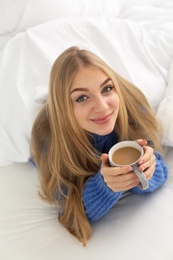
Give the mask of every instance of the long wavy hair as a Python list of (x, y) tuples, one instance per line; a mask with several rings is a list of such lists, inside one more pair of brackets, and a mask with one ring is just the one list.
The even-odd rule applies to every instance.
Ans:
[(72, 103), (70, 99), (70, 90), (75, 78), (76, 73), (82, 68), (96, 68), (104, 72), (112, 81), (120, 100), (119, 112), (115, 126), (115, 131), (119, 136), (119, 141), (127, 139), (134, 140), (140, 138), (152, 140), (154, 144), (154, 149), (161, 151), (160, 140), (160, 126), (153, 112), (144, 95), (139, 89), (119, 75), (101, 59), (90, 51), (82, 50), (77, 47), (71, 47), (64, 51), (55, 61), (52, 67), (50, 76), (48, 100), (37, 116), (33, 126), (31, 138), (31, 155), (39, 170), (41, 187), (40, 193), (41, 197), (52, 203), (58, 204), (58, 220), (65, 226), (69, 232), (79, 239), (84, 245), (91, 236), (92, 230), (86, 215), (82, 200), (82, 192), (87, 178), (95, 174), (99, 170), (101, 163), (100, 156), (90, 143), (90, 134), (80, 127), (74, 115), (73, 110)]

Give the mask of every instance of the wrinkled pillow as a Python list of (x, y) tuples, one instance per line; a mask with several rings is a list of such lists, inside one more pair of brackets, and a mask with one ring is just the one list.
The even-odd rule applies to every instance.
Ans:
[(161, 121), (163, 125), (163, 129), (162, 144), (166, 146), (173, 146), (173, 63), (172, 61), (170, 68), (168, 76), (168, 86), (167, 86), (163, 100), (161, 101), (159, 107), (158, 106), (157, 116)]

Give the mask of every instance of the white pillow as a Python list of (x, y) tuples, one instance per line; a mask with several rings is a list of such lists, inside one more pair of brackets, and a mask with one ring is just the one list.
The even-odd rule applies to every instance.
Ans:
[(168, 85), (163, 99), (158, 107), (157, 116), (161, 121), (163, 125), (163, 130), (162, 144), (166, 146), (173, 146), (173, 63), (172, 61), (170, 68), (168, 78)]

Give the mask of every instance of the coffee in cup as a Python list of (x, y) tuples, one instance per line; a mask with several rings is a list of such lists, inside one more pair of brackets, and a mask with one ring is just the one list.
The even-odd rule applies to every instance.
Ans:
[(128, 165), (132, 166), (134, 172), (138, 177), (141, 183), (139, 185), (140, 188), (144, 190), (148, 188), (148, 181), (144, 173), (139, 171), (138, 168), (138, 162), (139, 158), (143, 156), (144, 152), (143, 149), (137, 142), (133, 141), (123, 141), (114, 145), (110, 150), (108, 154), (110, 164), (112, 167), (119, 166), (123, 166)]
[(128, 165), (138, 160), (141, 156), (141, 152), (137, 149), (133, 147), (129, 146), (125, 147), (123, 147), (118, 149), (115, 151), (114, 152), (112, 156), (112, 161), (117, 164), (122, 165)]

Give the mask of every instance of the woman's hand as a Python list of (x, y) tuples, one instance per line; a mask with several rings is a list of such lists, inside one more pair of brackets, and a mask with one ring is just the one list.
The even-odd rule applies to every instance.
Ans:
[[(136, 175), (132, 170), (132, 167), (130, 166), (114, 167), (110, 167), (109, 163), (108, 156), (107, 154), (102, 154), (101, 157), (102, 164), (101, 167), (101, 173), (103, 177), (105, 182), (109, 188), (115, 192), (123, 191), (128, 190), (137, 186), (140, 182), (140, 181)], [(145, 175), (148, 180), (151, 179), (155, 170), (156, 162), (156, 157), (155, 157), (153, 148), (147, 146), (147, 140), (139, 139), (135, 141), (142, 146), (144, 150), (144, 155), (138, 160), (139, 168), (138, 166), (139, 171), (144, 172)]]
[(139, 139), (135, 141), (142, 146), (144, 150), (144, 155), (138, 160), (139, 168), (138, 166), (139, 171), (144, 172), (144, 175), (145, 173), (147, 179), (150, 180), (152, 177), (155, 170), (156, 162), (156, 157), (155, 157), (153, 148), (149, 147), (151, 146), (146, 146), (147, 144), (147, 140), (146, 140)]
[(105, 182), (109, 188), (115, 192), (123, 191), (128, 190), (132, 188), (137, 186), (140, 182), (138, 178), (134, 172), (132, 172), (132, 167), (130, 166), (114, 167), (110, 167), (107, 154), (102, 154), (101, 157), (102, 162), (101, 169), (101, 173), (103, 177)]

